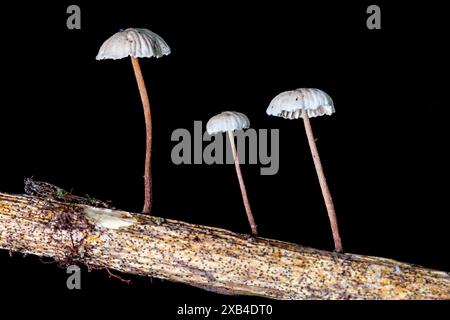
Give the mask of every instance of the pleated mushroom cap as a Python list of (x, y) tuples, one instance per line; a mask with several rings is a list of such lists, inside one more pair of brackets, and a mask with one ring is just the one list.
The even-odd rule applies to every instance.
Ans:
[(303, 109), (305, 110), (310, 118), (325, 115), (330, 115), (335, 112), (334, 104), (330, 96), (322, 90), (313, 88), (300, 88), (295, 90), (283, 92), (276, 96), (271, 102), (265, 113), (269, 115), (282, 117), (288, 119), (296, 119), (301, 118)]
[(147, 29), (135, 28), (130, 28), (123, 31), (118, 32), (105, 41), (102, 45), (96, 57), (96, 60), (111, 59), (121, 59), (130, 56), (138, 58), (147, 57), (154, 57), (159, 58), (170, 53), (171, 52), (170, 48), (160, 36)]
[(250, 122), (248, 118), (244, 113), (230, 111), (226, 111), (212, 117), (207, 123), (206, 128), (209, 135), (225, 132), (246, 129), (250, 127)]

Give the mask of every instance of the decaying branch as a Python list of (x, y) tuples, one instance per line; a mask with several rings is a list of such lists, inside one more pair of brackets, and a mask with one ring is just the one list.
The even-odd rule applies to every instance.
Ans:
[(13, 195), (0, 193), (0, 248), (52, 258), (62, 263), (80, 263), (91, 267), (113, 269), (126, 273), (155, 277), (184, 283), (221, 293), (255, 295), (277, 299), (450, 299), (450, 274), (386, 259), (350, 254), (340, 254), (317, 250), (279, 241), (238, 234), (226, 230), (104, 208), (91, 207), (85, 204), (74, 204), (28, 195)]

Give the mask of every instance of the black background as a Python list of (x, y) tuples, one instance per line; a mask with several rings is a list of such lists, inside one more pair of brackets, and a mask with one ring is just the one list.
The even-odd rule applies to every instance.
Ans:
[[(171, 161), (171, 133), (178, 128), (193, 130), (193, 120), (205, 121), (223, 110), (239, 110), (249, 116), (253, 128), (280, 128), (280, 170), (275, 176), (260, 176), (258, 165), (243, 165), (242, 169), (252, 207), (262, 236), (328, 250), (334, 248), (327, 217), (302, 123), (266, 116), (265, 111), (271, 99), (280, 92), (301, 87), (320, 87), (333, 98), (337, 112), (330, 117), (322, 117), (311, 120), (337, 212), (345, 251), (386, 257), (448, 271), (450, 267), (448, 256), (448, 163), (449, 112), (448, 87), (448, 27), (445, 9), (434, 3), (386, 2), (338, 1), (244, 3), (227, 1), (176, 3), (134, 1), (118, 4), (107, 2), (64, 2), (2, 5), (2, 105), (0, 109), (0, 191), (22, 194), (24, 176), (47, 181), (79, 194), (113, 201), (115, 207), (138, 212), (143, 204), (143, 164), (145, 148), (145, 131), (141, 103), (129, 59), (96, 61), (95, 57), (102, 42), (121, 28), (134, 27), (148, 28), (162, 36), (172, 49), (171, 55), (158, 59), (141, 59), (141, 65), (150, 94), (154, 129), (153, 159), (154, 215), (243, 232), (249, 231), (233, 165), (174, 165)], [(131, 286), (109, 278), (104, 271), (83, 272), (82, 291), (69, 293), (65, 286), (66, 272), (53, 264), (43, 264), (36, 258), (0, 251), (0, 285), (5, 290), (26, 292), (33, 290), (81, 296), (96, 292), (144, 296), (158, 303), (175, 299), (181, 302), (191, 299), (242, 302), (251, 299), (221, 296), (184, 285), (130, 276)], [(373, 3), (381, 5), (382, 30), (367, 30), (366, 7)], [(82, 30), (68, 30), (66, 9), (69, 4), (81, 5)]]

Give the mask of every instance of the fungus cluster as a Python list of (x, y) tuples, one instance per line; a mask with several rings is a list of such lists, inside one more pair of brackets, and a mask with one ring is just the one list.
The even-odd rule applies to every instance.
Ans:
[[(138, 59), (144, 57), (160, 57), (170, 54), (170, 48), (160, 36), (146, 29), (138, 29), (130, 28), (115, 34), (103, 43), (96, 58), (97, 60), (110, 59), (120, 59), (130, 56), (144, 110), (146, 129), (145, 186), (145, 197), (143, 213), (150, 213), (151, 207), (151, 158), (152, 136), (151, 110), (147, 91)], [(330, 221), (335, 247), (335, 251), (342, 252), (342, 245), (339, 233), (336, 215), (331, 195), (326, 180), (310, 122), (310, 118), (325, 115), (330, 115), (335, 112), (333, 101), (330, 96), (321, 90), (309, 88), (303, 88), (284, 92), (278, 95), (271, 101), (266, 113), (269, 115), (281, 117), (288, 119), (303, 119), (307, 138)], [(247, 116), (239, 112), (225, 111), (211, 118), (207, 124), (207, 133), (212, 134), (227, 133), (230, 143), (243, 201), (252, 234), (257, 236), (257, 228), (250, 205), (240, 166), (235, 144), (233, 131), (242, 130), (249, 128), (250, 122)]]

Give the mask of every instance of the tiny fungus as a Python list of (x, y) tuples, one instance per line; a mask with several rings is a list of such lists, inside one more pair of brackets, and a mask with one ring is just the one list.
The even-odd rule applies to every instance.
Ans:
[(145, 196), (143, 213), (150, 213), (151, 209), (151, 158), (152, 136), (152, 125), (150, 104), (147, 91), (138, 59), (144, 57), (154, 57), (159, 58), (170, 53), (170, 48), (160, 36), (146, 29), (130, 28), (125, 30), (118, 32), (105, 41), (102, 45), (96, 57), (97, 60), (110, 59), (116, 60), (130, 56), (139, 91), (143, 106), (146, 126), (146, 152), (144, 177), (145, 181)]
[(307, 137), (320, 185), (327, 209), (332, 231), (335, 247), (335, 251), (340, 252), (343, 250), (334, 206), (332, 199), (326, 180), (313, 133), (309, 118), (325, 115), (330, 115), (335, 112), (333, 101), (329, 95), (319, 89), (307, 88), (302, 88), (294, 90), (283, 92), (276, 96), (271, 102), (266, 112), (269, 115), (281, 117), (288, 119), (296, 119), (303, 118)]
[(247, 195), (246, 189), (240, 168), (239, 160), (234, 139), (233, 131), (246, 129), (250, 127), (250, 122), (247, 116), (242, 113), (237, 112), (225, 111), (211, 118), (208, 122), (206, 127), (208, 134), (212, 135), (215, 134), (225, 132), (228, 134), (236, 171), (247, 216), (251, 229), (253, 235), (257, 235), (257, 226), (256, 226)]

